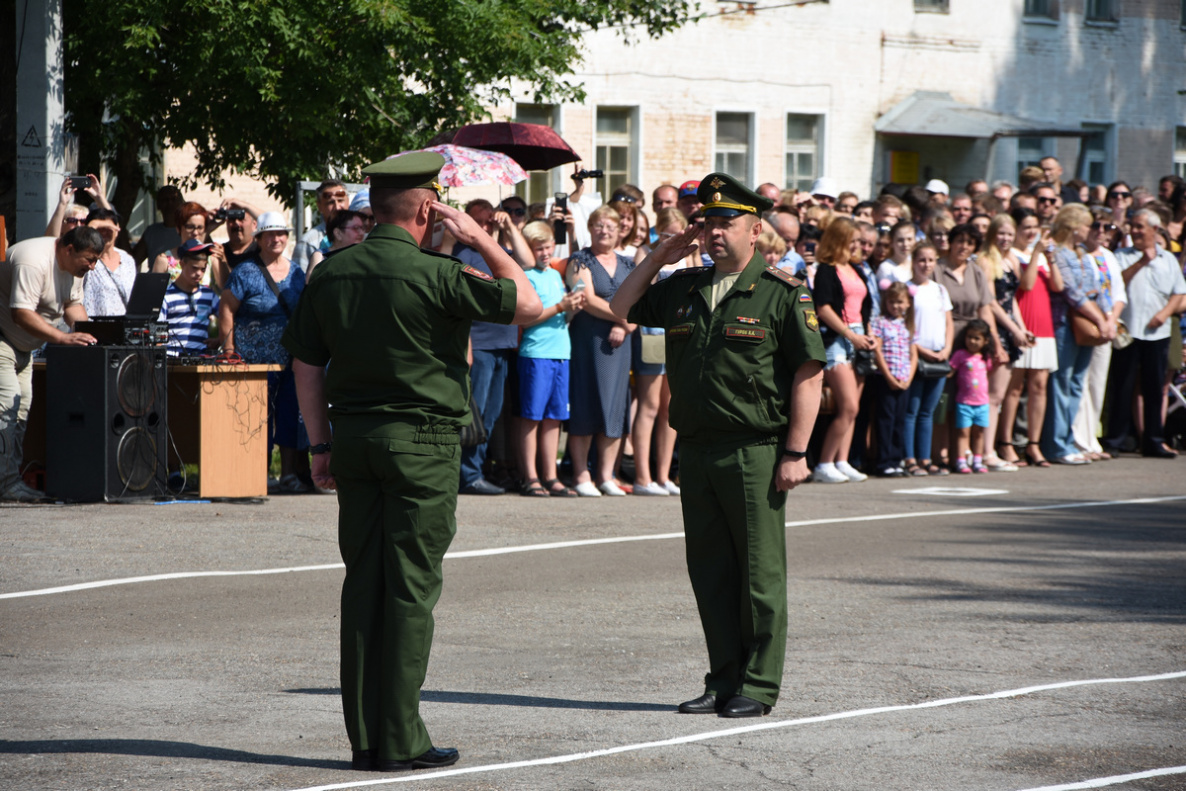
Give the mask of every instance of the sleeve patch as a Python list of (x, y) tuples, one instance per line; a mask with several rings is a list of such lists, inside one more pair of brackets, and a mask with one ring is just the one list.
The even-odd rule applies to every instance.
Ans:
[(470, 265), (466, 264), (462, 266), (462, 271), (467, 274), (474, 276), (487, 281), (492, 281), (495, 279), (490, 275)]

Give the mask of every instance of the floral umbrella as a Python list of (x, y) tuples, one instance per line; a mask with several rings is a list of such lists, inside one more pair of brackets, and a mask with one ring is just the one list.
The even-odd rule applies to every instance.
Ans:
[[(492, 184), (513, 185), (527, 179), (527, 174), (522, 167), (506, 154), (448, 144), (444, 144), (418, 150), (438, 153), (445, 157), (446, 163), (441, 171), (439, 182), (446, 187), (466, 187)], [(408, 151), (394, 156), (415, 152)]]

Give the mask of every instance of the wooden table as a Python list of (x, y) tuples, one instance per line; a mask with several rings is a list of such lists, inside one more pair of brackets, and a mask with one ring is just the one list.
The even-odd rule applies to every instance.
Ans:
[(262, 497), (267, 495), (267, 373), (283, 370), (280, 365), (185, 365), (168, 367), (168, 424), (174, 443), (169, 446), (169, 461), (171, 469), (178, 463), (197, 464), (199, 468), (199, 497)]

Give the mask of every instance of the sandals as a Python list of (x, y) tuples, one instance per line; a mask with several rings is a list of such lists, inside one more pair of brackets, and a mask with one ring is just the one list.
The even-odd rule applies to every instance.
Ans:
[(907, 476), (916, 477), (925, 477), (929, 474), (926, 469), (918, 464), (915, 460), (910, 460), (904, 465), (904, 471)]
[(542, 482), (550, 497), (563, 497), (570, 498), (579, 496), (578, 492), (574, 489), (566, 486), (558, 479), (552, 479)]
[(1051, 466), (1050, 462), (1043, 457), (1036, 458), (1031, 452), (1031, 448), (1035, 448), (1040, 455), (1039, 443), (1031, 442), (1026, 445), (1025, 454), (1026, 458), (1030, 466), (1038, 468), (1048, 468)]
[(523, 483), (520, 489), (521, 496), (530, 497), (549, 497), (550, 493), (541, 485), (538, 478), (534, 478), (528, 480)]
[(931, 476), (946, 476), (950, 474), (949, 470), (944, 467), (928, 462), (924, 467), (927, 474)]

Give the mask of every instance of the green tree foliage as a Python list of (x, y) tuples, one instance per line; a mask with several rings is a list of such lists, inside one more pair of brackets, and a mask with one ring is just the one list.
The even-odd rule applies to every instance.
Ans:
[(540, 102), (582, 101), (583, 90), (567, 78), (581, 58), (581, 38), (597, 28), (616, 27), (626, 36), (658, 36), (682, 24), (690, 10), (684, 0), (203, 0), (64, 0), (67, 113), (71, 130), (79, 136), (82, 165), (89, 170), (102, 160), (112, 164), (120, 182), (115, 203), (126, 211), (142, 181), (137, 161), (142, 151), (193, 143), (199, 162), (191, 179), (217, 186), (224, 169), (265, 179), (276, 198), (290, 200), (296, 180), (320, 177), (331, 163), (351, 174), (371, 160), (423, 145), (439, 132), (481, 118), (485, 107), (509, 98), (511, 79), (531, 86)]

